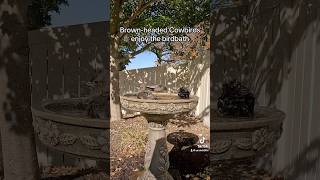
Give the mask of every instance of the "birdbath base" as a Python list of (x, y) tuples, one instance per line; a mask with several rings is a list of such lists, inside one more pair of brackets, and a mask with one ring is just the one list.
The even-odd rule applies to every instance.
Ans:
[(148, 114), (141, 114), (146, 118), (148, 122), (149, 133), (148, 134), (148, 140), (145, 151), (146, 151), (144, 164), (145, 168), (145, 172), (141, 176), (136, 179), (140, 180), (173, 180), (172, 176), (168, 173), (169, 165), (169, 159), (167, 146), (166, 131), (165, 131), (168, 120), (174, 116), (172, 115)]
[(169, 165), (169, 157), (168, 155), (166, 131), (165, 131), (167, 123), (175, 114), (183, 113), (187, 113), (191, 111), (196, 108), (198, 100), (197, 96), (191, 96), (187, 99), (181, 99), (178, 95), (167, 93), (152, 93), (155, 98), (153, 99), (142, 99), (138, 98), (137, 93), (131, 94), (126, 94), (120, 97), (121, 105), (123, 109), (139, 112), (147, 119), (149, 128), (148, 141), (146, 147), (145, 163), (144, 161), (145, 169), (144, 174), (140, 176), (136, 179), (143, 180), (173, 180), (172, 176), (168, 173)]

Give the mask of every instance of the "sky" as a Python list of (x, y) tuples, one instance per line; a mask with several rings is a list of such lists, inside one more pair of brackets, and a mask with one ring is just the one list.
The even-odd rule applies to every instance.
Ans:
[[(65, 6), (61, 7), (60, 14), (55, 13), (51, 13), (52, 20), (51, 23), (51, 27), (55, 27), (68, 25), (72, 25), (88, 23), (103, 21), (109, 20), (109, 4), (107, 0), (68, 0), (69, 6)], [(129, 70), (132, 69), (143, 68), (147, 67), (151, 67), (155, 66), (156, 55), (151, 52), (143, 52), (132, 59), (130, 64), (125, 67)]]
[(144, 51), (146, 52), (141, 53), (135, 57), (136, 58), (131, 59), (131, 63), (129, 63), (126, 67), (127, 70), (134, 69), (144, 68), (149, 67), (154, 67), (155, 65), (155, 61), (157, 60), (157, 56), (153, 53), (149, 51)]
[(109, 19), (109, 13), (108, 11), (109, 7), (109, 3), (105, 0), (68, 0), (69, 6), (62, 6), (61, 9), (60, 14), (55, 13), (51, 13), (52, 19), (51, 24), (52, 22), (52, 26), (58, 26), (71, 25), (87, 23), (94, 22), (105, 21)]

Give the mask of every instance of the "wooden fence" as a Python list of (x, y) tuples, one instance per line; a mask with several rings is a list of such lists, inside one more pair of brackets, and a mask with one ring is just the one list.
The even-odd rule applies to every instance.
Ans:
[[(267, 1), (254, 1), (251, 6), (224, 9), (219, 12), (221, 16), (212, 23), (216, 29), (211, 40), (213, 49), (211, 72), (212, 99), (214, 103), (221, 90), (221, 84), (226, 80), (234, 78), (241, 78), (243, 82), (253, 89), (258, 97), (258, 104), (279, 108), (287, 114), (283, 127), (283, 132), (276, 149), (271, 155), (272, 162), (268, 161), (261, 161), (260, 166), (271, 166), (274, 174), (285, 174), (287, 179), (302, 180), (315, 180), (320, 179), (320, 93), (320, 40), (320, 4), (317, 0), (301, 1), (287, 0), (281, 1), (269, 0)], [(241, 14), (249, 11), (256, 11), (248, 15)]]
[(162, 85), (168, 88), (168, 91), (173, 92), (177, 92), (180, 87), (186, 87), (192, 92), (190, 93), (199, 97), (198, 105), (196, 109), (195, 114), (203, 119), (205, 124), (209, 127), (210, 115), (209, 117), (210, 105), (210, 64), (209, 51), (204, 56), (193, 61), (184, 64), (173, 66), (175, 65), (164, 65), (156, 67), (138, 69), (130, 70), (126, 70), (120, 73), (120, 94), (139, 91), (141, 84), (152, 85)]
[[(319, 2), (315, 0), (305, 2), (291, 1), (285, 1), (280, 4), (281, 17), (279, 13), (281, 23), (278, 32), (282, 35), (280, 48), (284, 55), (276, 60), (287, 62), (284, 68), (287, 75), (282, 84), (275, 99), (275, 105), (287, 113), (287, 118), (284, 125), (284, 132), (278, 144), (278, 149), (274, 157), (274, 166), (275, 172), (280, 172), (288, 175), (288, 179), (299, 180), (316, 180), (320, 179), (320, 98), (320, 40), (320, 6)], [(268, 99), (272, 98), (270, 91), (266, 86), (266, 96)]]
[[(108, 68), (108, 41), (107, 36), (108, 22), (98, 22), (87, 24), (50, 28), (46, 28), (29, 32), (30, 61), (31, 65), (30, 71), (32, 88), (32, 106), (37, 108), (43, 99), (56, 99), (80, 97), (86, 97), (89, 93), (89, 89), (86, 83), (90, 81), (96, 76), (98, 72), (104, 68)], [(37, 146), (40, 166), (57, 165), (78, 165), (83, 167), (96, 165), (94, 161), (75, 158), (63, 153), (52, 151), (38, 143)]]

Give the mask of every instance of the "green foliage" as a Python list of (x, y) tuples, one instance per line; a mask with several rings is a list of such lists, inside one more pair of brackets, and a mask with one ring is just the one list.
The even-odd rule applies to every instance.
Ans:
[(61, 5), (68, 5), (68, 0), (32, 0), (30, 5), (28, 7), (28, 15), (29, 25), (29, 29), (38, 29), (48, 25), (51, 25), (51, 14), (50, 16), (49, 12), (55, 12), (59, 13)]
[[(120, 1), (113, 0), (111, 4), (112, 12), (111, 21), (116, 21), (112, 18), (119, 16), (118, 23), (112, 23), (118, 25), (118, 29), (122, 26), (129, 28), (158, 28), (173, 27), (178, 28), (189, 27), (193, 27), (202, 22), (209, 21), (210, 17), (210, 0), (137, 0), (129, 0), (120, 2), (121, 8), (116, 8), (115, 5)], [(123, 59), (119, 63), (122, 68), (131, 61), (128, 60), (144, 50), (148, 50), (153, 52), (157, 55), (158, 59), (164, 58), (173, 48), (172, 43), (168, 42), (164, 43), (158, 43), (154, 42), (149, 44), (132, 42), (128, 39), (133, 36), (140, 36), (155, 35), (153, 36), (174, 35), (172, 34), (129, 34), (131, 33), (120, 34), (118, 30), (113, 32), (113, 37), (120, 37), (118, 52)]]

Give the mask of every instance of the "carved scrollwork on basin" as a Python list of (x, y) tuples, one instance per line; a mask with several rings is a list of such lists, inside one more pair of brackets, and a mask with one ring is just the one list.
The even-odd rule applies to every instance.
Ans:
[(90, 149), (95, 150), (100, 150), (105, 153), (107, 153), (109, 150), (108, 145), (107, 134), (102, 132), (98, 137), (90, 136), (91, 135), (82, 136), (79, 138), (82, 144), (86, 146)]
[(261, 128), (252, 132), (252, 137), (250, 138), (239, 138), (235, 140), (235, 143), (238, 149), (246, 151), (252, 151), (250, 150), (259, 151), (265, 148), (269, 145), (273, 144), (280, 136), (276, 136), (276, 132), (268, 129), (269, 128)]
[[(217, 142), (215, 146), (211, 148), (211, 152), (214, 151), (212, 158), (214, 160), (227, 160), (247, 158), (255, 158), (260, 156), (265, 153), (272, 151), (276, 142), (280, 138), (282, 130), (282, 123), (285, 117), (284, 113), (276, 109), (265, 107), (256, 107), (255, 116), (252, 118), (234, 118), (230, 117), (216, 116), (215, 122), (213, 122), (213, 127), (214, 131), (213, 140)], [(231, 147), (226, 151), (227, 147), (231, 140), (232, 144)], [(229, 143), (223, 142), (224, 143), (219, 142), (227, 139), (230, 140)], [(218, 150), (214, 150), (215, 147)]]
[(91, 150), (97, 150), (102, 152), (103, 153), (108, 153), (109, 151), (108, 140), (107, 132), (101, 130), (102, 132), (95, 135), (87, 135), (89, 134), (81, 135), (73, 134), (68, 132), (68, 133), (62, 131), (59, 127), (64, 126), (59, 123), (50, 120), (39, 118), (41, 117), (34, 117), (33, 125), (34, 127), (35, 132), (41, 142), (46, 145), (53, 147), (57, 147), (59, 149), (60, 147), (79, 148), (79, 144), (81, 144), (85, 147)]
[[(213, 144), (211, 151), (214, 155), (225, 155), (225, 157), (233, 158), (246, 156), (250, 156), (256, 154), (257, 152), (261, 152), (272, 146), (280, 137), (281, 134), (280, 127), (279, 130), (268, 127), (262, 127), (264, 128), (252, 129), (245, 132), (242, 132), (236, 135), (227, 134), (227, 131), (224, 135), (224, 139), (215, 138), (217, 139)], [(216, 159), (223, 159), (223, 156), (217, 156)]]
[(88, 136), (84, 136), (80, 137), (80, 139), (81, 143), (91, 149), (95, 150), (100, 149), (99, 146), (99, 145), (96, 138), (95, 138), (91, 136), (87, 135)]
[(247, 151), (252, 149), (252, 139), (250, 138), (240, 138), (236, 140), (236, 143), (235, 143), (238, 149)]
[(64, 145), (72, 145), (76, 142), (77, 138), (78, 137), (72, 134), (66, 133), (62, 134), (59, 136), (59, 142)]
[(129, 101), (125, 99), (121, 99), (121, 104), (123, 108), (135, 111), (146, 112), (167, 112), (171, 114), (183, 112), (188, 112), (193, 109), (197, 106), (197, 102), (195, 101), (186, 102), (176, 103), (165, 103), (149, 102), (145, 102)]
[(213, 143), (212, 149), (212, 153), (215, 154), (221, 154), (226, 152), (231, 148), (232, 144), (232, 140), (217, 140), (217, 141)]
[(33, 123), (35, 131), (41, 141), (47, 145), (56, 146), (59, 144), (60, 140), (60, 136), (61, 132), (58, 130), (58, 126), (54, 123), (51, 121), (42, 121), (37, 118), (36, 117)]
[(275, 132), (270, 130), (267, 128), (261, 128), (253, 132), (252, 137), (253, 146), (253, 150), (258, 151), (259, 151), (264, 148), (268, 146), (269, 145), (273, 144), (278, 138)]

